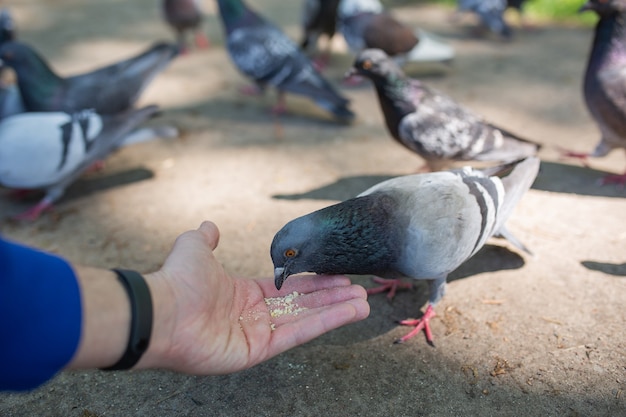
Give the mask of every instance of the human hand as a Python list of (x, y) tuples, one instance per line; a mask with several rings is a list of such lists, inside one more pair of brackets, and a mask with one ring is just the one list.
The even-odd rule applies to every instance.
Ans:
[(228, 275), (212, 253), (218, 244), (219, 232), (214, 223), (204, 221), (198, 230), (186, 232), (179, 237), (161, 270), (146, 276), (153, 297), (154, 309), (154, 324), (150, 347), (135, 368), (164, 368), (192, 374), (225, 374), (248, 368), (340, 326), (366, 318), (370, 312), (365, 290), (357, 285), (351, 285), (349, 279), (343, 276), (306, 276), (293, 280), (289, 287), (279, 292), (275, 289), (273, 278), (257, 279), (234, 278)]

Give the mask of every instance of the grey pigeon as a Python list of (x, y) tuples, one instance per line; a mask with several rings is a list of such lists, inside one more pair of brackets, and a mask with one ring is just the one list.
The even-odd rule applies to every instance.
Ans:
[[(510, 27), (504, 19), (504, 13), (509, 6), (507, 0), (458, 0), (458, 9), (462, 12), (473, 12), (479, 17), (481, 24), (492, 32), (506, 39), (510, 38), (512, 35), (512, 31)], [(513, 1), (513, 7), (517, 2), (522, 3), (518, 1)]]
[[(454, 171), (418, 174), (394, 178), (377, 184), (354, 198), (322, 209), (288, 222), (275, 236), (271, 246), (271, 256), (275, 270), (275, 285), (279, 289), (290, 275), (305, 272), (321, 274), (345, 274), (372, 275), (392, 280), (384, 287), (395, 288), (403, 277), (428, 280), (430, 289), (429, 303), (422, 319), (401, 322), (416, 328), (397, 342), (404, 342), (424, 328), (428, 342), (432, 344), (432, 336), (428, 322), (435, 314), (433, 309), (444, 293), (447, 276), (480, 249), (491, 236), (500, 235), (514, 240), (505, 227), (505, 223), (520, 199), (532, 184), (538, 172), (540, 161), (534, 156), (522, 161), (478, 171), (468, 167)], [(496, 176), (508, 173), (502, 180)]]
[(141, 124), (154, 115), (159, 109), (155, 106), (150, 106), (137, 110), (130, 110), (122, 114), (111, 116), (102, 116), (90, 110), (70, 114), (62, 112), (24, 113), (9, 117), (0, 122), (0, 182), (3, 186), (22, 190), (35, 189), (45, 189), (45, 196), (38, 204), (18, 217), (21, 219), (34, 220), (64, 194), (66, 188), (95, 163), (100, 161), (121, 146), (149, 139), (144, 133), (137, 136), (131, 133)]
[(277, 88), (279, 93), (279, 101), (274, 111), (284, 111), (284, 91), (305, 96), (311, 99), (319, 106), (332, 114), (337, 119), (344, 122), (350, 121), (355, 117), (348, 107), (348, 100), (340, 95), (330, 83), (315, 69), (310, 60), (299, 50), (298, 46), (277, 27), (253, 11), (242, 0), (217, 0), (227, 39), (227, 48), (234, 63), (241, 72), (254, 80), (261, 89), (269, 84)]
[(330, 58), (330, 52), (331, 40), (334, 36), (336, 32), (337, 20), (337, 11), (340, 0), (304, 0), (302, 15), (303, 38), (299, 46), (305, 51), (314, 47), (317, 43), (321, 35), (325, 35), (328, 39), (327, 50), (318, 58), (313, 62), (317, 69), (321, 69), (326, 66)]
[(98, 114), (115, 114), (126, 111), (132, 107), (147, 84), (172, 61), (179, 51), (177, 45), (165, 43), (156, 44), (137, 56), (90, 72), (65, 78), (56, 74), (39, 54), (31, 47), (24, 43), (15, 41), (3, 43), (0, 47), (0, 60), (16, 72), (18, 85), (26, 110), (32, 112), (75, 112), (93, 108)]
[(406, 147), (422, 156), (431, 170), (439, 170), (454, 161), (466, 161), (471, 160), (491, 162), (509, 162), (536, 154), (539, 145), (520, 138), (512, 133), (488, 123), (447, 96), (427, 86), (421, 82), (407, 77), (394, 61), (379, 49), (368, 49), (358, 54), (351, 73), (361, 75), (370, 79), (374, 84), (385, 119), (387, 127), (392, 137)]
[(199, 0), (162, 0), (162, 11), (165, 21), (173, 28), (176, 33), (178, 43), (183, 52), (187, 50), (186, 46), (187, 42), (186, 37), (187, 33), (193, 32), (195, 39), (195, 43), (198, 48), (205, 48), (209, 46), (209, 41), (202, 31), (203, 12)]
[[(584, 4), (581, 10), (594, 10), (600, 17), (595, 30), (595, 35), (588, 62), (584, 79), (584, 96), (586, 105), (601, 133), (601, 139), (593, 151), (589, 154), (570, 152), (566, 155), (584, 158), (588, 156), (595, 157), (603, 157), (616, 148), (626, 149), (626, 0), (610, 0), (606, 1), (592, 0)], [(621, 175), (609, 175), (603, 179), (603, 183), (614, 183), (626, 185), (626, 172)]]
[(399, 21), (386, 11), (378, 0), (341, 0), (339, 5), (338, 14), (339, 28), (352, 52), (356, 54), (365, 49), (374, 48), (381, 49), (388, 55), (397, 60), (400, 66), (408, 62), (446, 62), (452, 60), (455, 55), (454, 49), (447, 43), (426, 31), (412, 28)]

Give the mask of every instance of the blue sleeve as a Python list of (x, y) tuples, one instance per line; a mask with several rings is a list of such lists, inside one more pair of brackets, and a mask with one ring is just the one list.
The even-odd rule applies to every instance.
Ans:
[(59, 257), (5, 241), (0, 238), (0, 390), (26, 390), (35, 388), (50, 379), (72, 359), (79, 343), (82, 317), (80, 289), (74, 272), (68, 263)]

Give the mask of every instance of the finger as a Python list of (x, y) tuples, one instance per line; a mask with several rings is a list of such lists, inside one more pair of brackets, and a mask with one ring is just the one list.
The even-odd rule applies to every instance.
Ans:
[(276, 328), (272, 335), (268, 354), (272, 356), (309, 341), (329, 331), (350, 323), (365, 319), (369, 314), (369, 305), (365, 299), (357, 298), (315, 310), (315, 314), (303, 316), (299, 320), (288, 323)]
[(197, 230), (202, 233), (207, 240), (209, 246), (210, 246), (211, 250), (215, 250), (218, 245), (220, 235), (218, 227), (213, 222), (209, 221), (204, 221)]
[(295, 291), (299, 293), (310, 293), (324, 289), (351, 285), (350, 279), (343, 275), (301, 275), (293, 278), (285, 283), (280, 291), (276, 290), (274, 280), (270, 278), (262, 279), (258, 279), (257, 281), (266, 297), (273, 297), (282, 296), (293, 293)]

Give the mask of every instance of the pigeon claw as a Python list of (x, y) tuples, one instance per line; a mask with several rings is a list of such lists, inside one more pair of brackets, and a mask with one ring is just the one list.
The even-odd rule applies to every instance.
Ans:
[(412, 289), (413, 287), (411, 283), (404, 282), (400, 279), (386, 279), (377, 277), (373, 277), (373, 281), (380, 285), (376, 287), (370, 288), (366, 290), (367, 294), (370, 295), (377, 294), (383, 292), (388, 291), (387, 297), (390, 302), (395, 296), (397, 289)]
[(398, 323), (409, 326), (414, 326), (413, 330), (401, 338), (397, 339), (394, 343), (398, 344), (403, 343), (416, 335), (423, 330), (424, 331), (427, 343), (434, 348), (433, 337), (429, 322), (431, 318), (435, 317), (436, 314), (431, 304), (429, 304), (423, 316), (419, 319), (411, 319), (403, 320)]
[(14, 220), (23, 221), (34, 221), (38, 219), (42, 213), (49, 210), (53, 205), (45, 201), (43, 201), (24, 212), (20, 214), (13, 217)]
[(607, 175), (602, 178), (600, 182), (600, 185), (608, 185), (613, 184), (617, 185), (622, 188), (626, 187), (626, 172), (622, 173), (624, 174), (613, 174)]
[(210, 47), (210, 42), (206, 35), (205, 35), (201, 32), (196, 32), (195, 37), (195, 44), (198, 49), (206, 49)]

